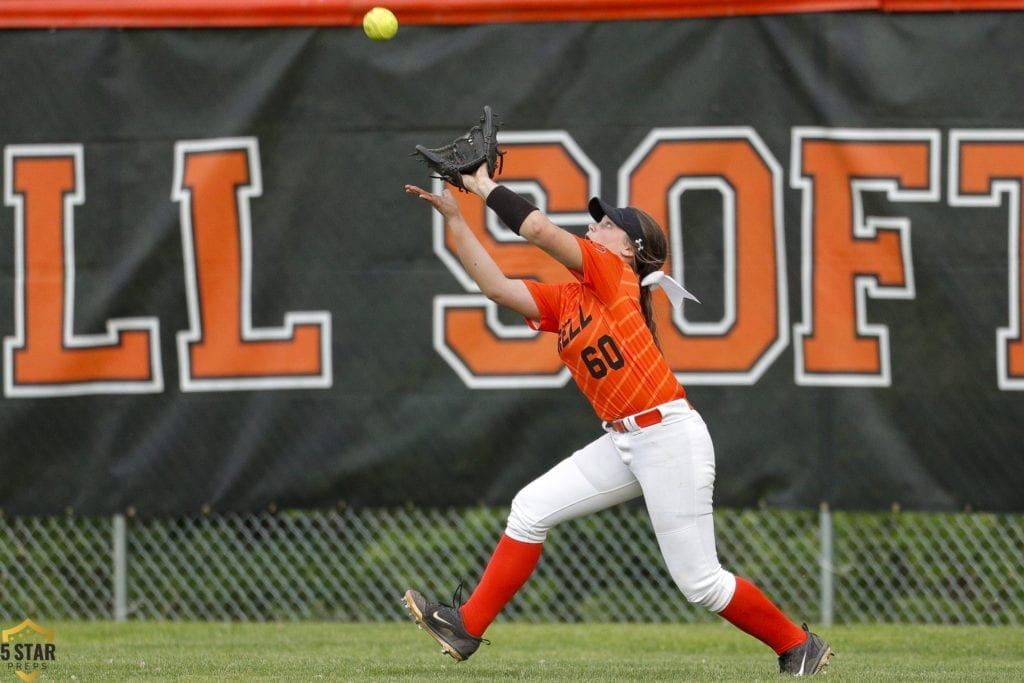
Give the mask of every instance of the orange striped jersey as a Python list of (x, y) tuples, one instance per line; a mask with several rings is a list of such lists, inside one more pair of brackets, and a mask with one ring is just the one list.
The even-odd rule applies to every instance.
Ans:
[(630, 266), (600, 244), (578, 237), (583, 256), (582, 272), (570, 270), (576, 281), (565, 283), (525, 281), (540, 311), (540, 319), (526, 321), (533, 329), (556, 333), (559, 358), (569, 369), (575, 381), (602, 420), (618, 419), (644, 411), (666, 402), (684, 397), (685, 391), (673, 374), (645, 322), (639, 301), (640, 289), (638, 278)]

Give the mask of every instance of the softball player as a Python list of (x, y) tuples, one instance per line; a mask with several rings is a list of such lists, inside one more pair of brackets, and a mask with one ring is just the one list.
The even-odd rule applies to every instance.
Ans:
[(534, 329), (555, 333), (560, 357), (601, 420), (604, 434), (529, 484), (514, 497), (505, 530), (476, 588), (463, 605), (429, 602), (417, 591), (408, 589), (403, 598), (416, 621), (458, 662), (475, 653), (486, 629), (526, 581), (538, 563), (547, 532), (557, 524), (643, 496), (662, 554), (671, 576), (688, 601), (709, 609), (775, 650), (782, 674), (813, 675), (826, 666), (833, 652), (827, 642), (787, 618), (754, 584), (723, 569), (717, 556), (711, 510), (716, 461), (709, 432), (659, 350), (652, 313), (651, 288), (662, 287), (676, 305), (691, 295), (661, 271), (668, 249), (665, 233), (649, 215), (633, 207), (617, 208), (595, 197), (588, 206), (594, 220), (583, 239), (558, 227), (527, 200), (491, 179), (485, 166), (462, 178), (467, 189), (482, 198), (506, 225), (564, 265), (576, 279), (573, 283), (555, 284), (507, 278), (470, 229), (448, 188), (440, 196), (408, 184), (405, 191), (428, 202), (443, 216), (455, 240), (460, 261), (488, 298), (522, 315)]

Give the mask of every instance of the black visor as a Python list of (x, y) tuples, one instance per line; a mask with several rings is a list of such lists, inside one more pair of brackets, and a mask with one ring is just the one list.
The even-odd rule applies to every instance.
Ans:
[(632, 207), (617, 208), (596, 197), (589, 201), (589, 212), (596, 221), (600, 221), (606, 216), (625, 231), (633, 242), (643, 239), (643, 232), (637, 210)]

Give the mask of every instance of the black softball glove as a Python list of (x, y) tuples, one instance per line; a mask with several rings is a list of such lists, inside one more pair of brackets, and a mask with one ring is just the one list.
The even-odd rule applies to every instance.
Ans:
[(415, 152), (426, 164), (436, 177), (442, 179), (464, 191), (465, 187), (461, 175), (472, 173), (483, 164), (487, 163), (488, 173), (491, 178), (501, 172), (503, 151), (497, 145), (498, 122), (490, 107), (485, 105), (484, 112), (478, 124), (470, 128), (468, 132), (442, 147), (428, 148), (422, 145), (416, 145)]

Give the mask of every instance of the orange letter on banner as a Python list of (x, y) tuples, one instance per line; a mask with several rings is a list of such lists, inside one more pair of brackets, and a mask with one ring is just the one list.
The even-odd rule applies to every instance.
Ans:
[(955, 206), (999, 206), (1003, 194), (1008, 202), (1016, 202), (1009, 207), (1009, 228), (1011, 251), (1009, 255), (1009, 325), (997, 331), (998, 386), (1004, 390), (1024, 390), (1024, 332), (1022, 328), (1022, 292), (1024, 288), (1024, 245), (1021, 238), (1021, 219), (1024, 202), (1022, 187), (1024, 180), (1024, 130), (997, 130), (993, 131), (953, 131), (950, 136), (951, 176), (950, 205)]
[[(435, 347), (469, 387), (477, 388), (557, 387), (565, 384), (571, 377), (559, 360), (553, 336), (530, 330), (522, 320), (508, 326), (498, 319), (498, 307), (481, 294), (439, 296), (435, 300)], [(586, 208), (590, 194), (597, 185), (596, 171), (566, 135), (502, 134), (502, 147), (510, 150), (501, 178), (502, 183), (534, 199), (560, 225), (585, 225), (591, 221)], [(570, 276), (562, 266), (505, 228), (475, 195), (455, 193), (465, 217), (506, 276), (553, 282), (568, 280)], [(478, 289), (458, 261), (454, 244), (439, 215), (434, 212), (435, 252), (468, 291)], [(442, 186), (436, 181), (434, 191), (439, 192)]]
[[(656, 297), (659, 337), (667, 360), (685, 384), (753, 384), (788, 344), (788, 316), (781, 202), (782, 171), (772, 154), (750, 128), (706, 129), (662, 129), (653, 132), (624, 167), (622, 175), (628, 174), (628, 196), (619, 202), (643, 208), (669, 232), (671, 248), (666, 270), (681, 280), (683, 268), (681, 255), (686, 231), (675, 210), (687, 189), (703, 188), (717, 189), (723, 196), (724, 255), (733, 266), (727, 268), (723, 294), (725, 317), (716, 324), (694, 324), (683, 320), (681, 311), (672, 311), (662, 297)], [(704, 293), (705, 301), (714, 295)]]
[(5, 200), (16, 209), (16, 276), (15, 335), (4, 340), (5, 394), (12, 397), (158, 392), (163, 389), (158, 347), (158, 321), (152, 318), (107, 320), (107, 334), (75, 335), (73, 321), (75, 284), (73, 207), (84, 202), (83, 157), (81, 145), (30, 145), (5, 147)]
[(866, 298), (914, 298), (913, 270), (910, 257), (909, 222), (902, 218), (864, 217), (861, 192), (868, 190), (886, 192), (889, 200), (930, 201), (938, 200), (938, 135), (931, 131), (823, 131), (798, 129), (793, 133), (793, 186), (804, 186), (803, 236), (803, 323), (796, 326), (796, 372), (798, 384), (865, 386), (889, 386), (891, 379), (887, 327), (867, 324)]
[(262, 193), (258, 150), (254, 139), (180, 142), (176, 145), (174, 198), (181, 203), (181, 220), (184, 246), (190, 329), (177, 335), (182, 389), (186, 391), (251, 389), (324, 388), (331, 386), (330, 341), (330, 318), (327, 312), (288, 313), (283, 328), (253, 328), (251, 322), (252, 235), (248, 200)]

